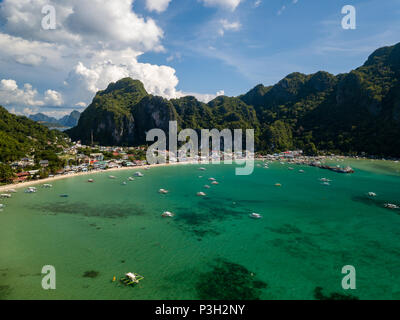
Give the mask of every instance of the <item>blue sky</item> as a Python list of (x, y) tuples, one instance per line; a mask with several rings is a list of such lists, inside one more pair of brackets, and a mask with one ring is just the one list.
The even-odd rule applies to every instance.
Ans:
[[(400, 42), (400, 0), (328, 0), (134, 0), (85, 0), (61, 0), (57, 1), (37, 0), (29, 4), (22, 0), (2, 0), (0, 6), (0, 103), (13, 112), (26, 114), (42, 112), (59, 117), (73, 109), (83, 110), (91, 101), (96, 91), (105, 88), (109, 83), (127, 75), (142, 80), (149, 92), (169, 98), (192, 94), (205, 101), (221, 94), (235, 96), (246, 92), (259, 83), (272, 85), (291, 72), (311, 73), (322, 70), (336, 74), (349, 71), (363, 64), (369, 54), (379, 47)], [(53, 4), (57, 13), (57, 30), (41, 30), (42, 8), (45, 4)], [(341, 25), (342, 16), (341, 10), (344, 5), (352, 5), (356, 8), (357, 26), (356, 30), (344, 30)]]
[[(168, 12), (155, 16), (163, 27), (166, 34), (164, 43), (170, 54), (179, 53), (181, 58), (168, 63), (176, 69), (180, 80), (180, 88), (185, 91), (212, 92), (223, 89), (227, 95), (237, 95), (245, 92), (258, 83), (273, 84), (289, 73), (295, 71), (310, 73), (320, 70), (325, 70), (335, 74), (348, 71), (361, 65), (372, 51), (381, 46), (393, 44), (400, 41), (400, 1), (339, 1), (299, 0), (296, 4), (291, 0), (264, 0), (258, 7), (254, 8), (255, 1), (243, 1), (234, 12), (204, 7), (197, 1), (177, 0), (171, 2)], [(341, 8), (347, 4), (351, 4), (357, 8), (357, 30), (343, 30), (341, 26)], [(223, 37), (217, 36), (218, 22), (222, 19), (240, 22), (241, 27), (238, 31), (226, 32)], [(158, 63), (165, 63), (165, 55), (149, 53), (142, 56), (140, 60)], [(278, 14), (284, 5), (286, 10)]]

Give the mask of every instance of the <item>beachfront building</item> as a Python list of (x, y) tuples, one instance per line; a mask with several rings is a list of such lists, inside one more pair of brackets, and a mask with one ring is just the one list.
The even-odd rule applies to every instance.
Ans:
[(39, 163), (40, 166), (44, 168), (44, 167), (48, 167), (49, 165), (49, 161), (47, 160), (40, 160)]
[(101, 153), (93, 153), (91, 154), (90, 155), (90, 159), (93, 161), (104, 161), (104, 155)]

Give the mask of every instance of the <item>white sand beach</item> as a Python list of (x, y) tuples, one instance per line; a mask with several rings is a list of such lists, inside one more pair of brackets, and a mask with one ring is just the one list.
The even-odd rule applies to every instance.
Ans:
[(131, 167), (127, 167), (113, 168), (105, 170), (98, 170), (86, 172), (80, 172), (71, 174), (59, 175), (52, 177), (38, 180), (34, 180), (20, 183), (4, 185), (5, 186), (0, 186), (0, 193), (6, 192), (9, 190), (14, 189), (29, 188), (27, 187), (43, 184), (48, 184), (55, 181), (74, 177), (83, 176), (91, 176), (100, 173), (120, 171), (133, 171), (142, 170), (146, 168), (151, 168), (163, 166), (180, 165), (185, 165), (192, 164), (192, 162), (178, 162), (176, 163), (167, 163), (163, 164), (147, 165)]

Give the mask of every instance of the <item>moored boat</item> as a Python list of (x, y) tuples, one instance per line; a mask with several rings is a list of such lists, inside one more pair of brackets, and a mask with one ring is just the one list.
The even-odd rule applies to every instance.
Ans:
[(137, 283), (138, 285), (140, 281), (144, 279), (144, 277), (136, 273), (132, 273), (130, 272), (126, 274), (125, 273), (125, 277), (120, 279), (120, 282), (125, 285), (128, 286), (135, 286)]
[(173, 217), (176, 215), (172, 213), (173, 212), (165, 211), (162, 215), (162, 217)]
[(391, 209), (400, 209), (400, 207), (394, 204), (387, 203), (383, 206), (386, 208)]

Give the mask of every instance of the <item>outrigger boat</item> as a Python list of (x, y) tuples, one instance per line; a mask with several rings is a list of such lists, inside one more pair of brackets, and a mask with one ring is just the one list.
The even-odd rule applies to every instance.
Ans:
[(263, 217), (259, 214), (257, 213), (253, 213), (248, 216), (251, 218), (256, 219), (260, 219)]
[(30, 187), (24, 191), (26, 192), (24, 193), (36, 193), (37, 191), (38, 190), (34, 187)]
[(162, 214), (162, 217), (174, 217), (175, 216), (172, 212), (166, 211)]
[(394, 204), (393, 204), (388, 203), (384, 205), (385, 208), (392, 209), (400, 209), (400, 207)]
[(121, 278), (120, 281), (123, 284), (127, 286), (134, 286), (138, 284), (139, 284), (140, 281), (144, 279), (144, 277), (136, 273), (127, 273), (124, 278)]

